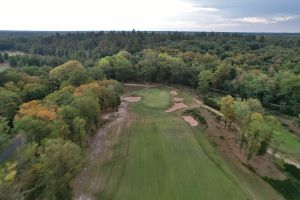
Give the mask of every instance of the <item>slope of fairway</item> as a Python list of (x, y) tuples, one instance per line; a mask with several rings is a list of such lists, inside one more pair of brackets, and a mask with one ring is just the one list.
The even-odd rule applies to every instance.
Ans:
[(170, 99), (168, 91), (156, 88), (141, 90), (137, 93), (143, 97), (142, 101), (132, 106), (136, 116), (136, 120), (132, 123), (128, 131), (129, 137), (129, 144), (126, 165), (125, 169), (114, 199), (119, 200), (174, 200), (223, 199), (236, 200), (248, 199), (247, 195), (239, 185), (223, 173), (208, 157), (197, 141), (194, 135), (195, 131), (202, 135), (201, 129), (189, 127), (183, 120), (174, 115), (164, 112), (164, 110), (170, 103)]

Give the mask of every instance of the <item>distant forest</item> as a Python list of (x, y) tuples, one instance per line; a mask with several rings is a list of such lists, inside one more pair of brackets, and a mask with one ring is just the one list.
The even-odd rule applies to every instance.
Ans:
[[(142, 32), (134, 30), (130, 32), (12, 32), (6, 31), (0, 32), (0, 62), (8, 62), (14, 68), (31, 67), (31, 73), (38, 73), (32, 71), (32, 67), (54, 67), (62, 64), (69, 60), (76, 60), (80, 62), (89, 70), (94, 67), (101, 69), (106, 78), (122, 81), (162, 82), (186, 85), (195, 88), (204, 95), (213, 92), (229, 94), (243, 98), (257, 98), (267, 107), (297, 116), (300, 112), (300, 34), (272, 34), (193, 32)], [(1, 86), (5, 85), (5, 72), (1, 72)], [(8, 55), (7, 51), (22, 52), (22, 54)]]

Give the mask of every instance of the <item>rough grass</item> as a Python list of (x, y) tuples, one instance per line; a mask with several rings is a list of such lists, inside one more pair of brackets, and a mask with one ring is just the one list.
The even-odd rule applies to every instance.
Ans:
[[(283, 153), (292, 154), (296, 155), (296, 157), (299, 157), (300, 151), (300, 138), (296, 136), (283, 127), (273, 127), (276, 129), (273, 137), (274, 139), (273, 146), (274, 148), (278, 148), (279, 151)], [(272, 126), (272, 124), (268, 124), (268, 126)], [(279, 146), (278, 144), (279, 142)], [(297, 155), (298, 153), (298, 156)]]
[[(142, 101), (133, 105), (133, 109), (137, 116), (137, 120), (132, 124), (128, 131), (128, 151), (126, 165), (118, 187), (115, 196), (111, 193), (101, 194), (99, 197), (103, 199), (140, 200), (147, 200), (160, 199), (162, 200), (187, 199), (191, 200), (196, 199), (248, 199), (248, 196), (235, 180), (233, 175), (228, 168), (225, 172), (221, 166), (225, 163), (216, 164), (212, 161), (195, 136), (204, 133), (198, 128), (192, 128), (181, 119), (173, 115), (164, 112), (164, 109), (171, 104), (169, 93), (170, 92), (156, 88), (154, 89), (147, 89), (138, 91), (139, 95), (143, 96)], [(111, 185), (107, 187), (117, 187)]]

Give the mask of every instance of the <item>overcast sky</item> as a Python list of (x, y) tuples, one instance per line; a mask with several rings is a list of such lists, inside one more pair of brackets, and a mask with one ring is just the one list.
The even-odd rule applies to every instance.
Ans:
[(109, 30), (130, 30), (134, 29), (138, 30), (177, 31), (229, 31), (233, 32), (237, 31), (242, 32), (300, 32), (300, 0), (1, 0), (0, 23), (0, 30)]

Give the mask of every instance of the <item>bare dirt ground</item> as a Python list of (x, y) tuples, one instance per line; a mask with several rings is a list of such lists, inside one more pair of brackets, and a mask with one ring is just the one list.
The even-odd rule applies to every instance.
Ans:
[(132, 103), (135, 103), (140, 101), (141, 99), (141, 97), (137, 96), (125, 96), (127, 97), (122, 97), (122, 100)]
[(173, 96), (174, 96), (178, 95), (177, 91), (173, 90), (169, 93)]
[(165, 112), (170, 113), (170, 112), (174, 112), (181, 109), (189, 107), (185, 104), (183, 103), (174, 103), (172, 107), (166, 110), (165, 111)]
[(174, 103), (178, 103), (184, 101), (184, 99), (179, 97), (175, 97), (172, 99)]
[(190, 126), (194, 127), (198, 126), (198, 121), (193, 118), (194, 117), (187, 115), (189, 116), (182, 116), (182, 117), (184, 120), (185, 121), (189, 124), (190, 124)]
[(255, 156), (249, 161), (246, 159), (244, 150), (240, 148), (238, 140), (236, 134), (239, 134), (233, 130), (229, 130), (226, 128), (209, 113), (205, 107), (200, 109), (202, 115), (206, 118), (208, 125), (207, 133), (210, 140), (211, 140), (216, 144), (216, 148), (226, 157), (231, 161), (244, 170), (249, 170), (244, 166), (251, 166), (255, 171), (258, 175), (283, 180), (287, 177), (280, 171), (274, 163), (274, 158), (271, 154), (266, 154), (263, 156)]
[(198, 104), (199, 105), (201, 106), (199, 107), (205, 108), (211, 111), (220, 116), (223, 116), (223, 114), (219, 111), (206, 105), (201, 101), (195, 98), (193, 98), (194, 102)]
[(299, 169), (300, 169), (300, 165), (299, 161), (295, 160), (296, 159), (286, 158), (285, 156), (278, 152), (277, 153), (273, 153), (273, 150), (272, 149), (268, 149), (268, 151), (267, 152), (271, 155), (273, 155), (277, 158), (285, 160), (283, 161), (291, 165), (293, 165)]
[(132, 83), (128, 83), (123, 85), (126, 85), (124, 86), (138, 87), (143, 87), (152, 88), (157, 86), (150, 84), (138, 84)]
[(106, 121), (94, 136), (89, 139), (88, 146), (88, 159), (85, 167), (82, 171), (75, 179), (72, 183), (74, 194), (74, 200), (92, 200), (97, 199), (92, 195), (99, 192), (104, 188), (107, 178), (99, 172), (102, 165), (112, 159), (113, 153), (113, 148), (115, 144), (118, 144), (120, 136), (123, 128), (127, 126), (128, 122), (128, 102), (122, 102), (118, 108), (118, 112), (109, 113), (102, 116), (102, 119)]

